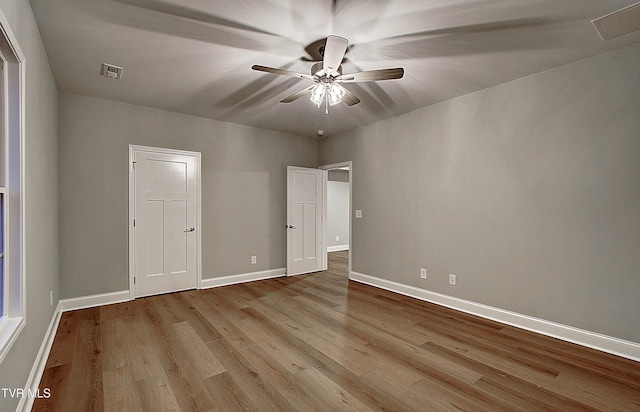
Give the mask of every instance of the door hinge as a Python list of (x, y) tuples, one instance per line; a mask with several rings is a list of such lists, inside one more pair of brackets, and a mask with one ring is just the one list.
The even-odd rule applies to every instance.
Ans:
[(137, 226), (136, 225), (136, 219), (133, 219), (133, 227)]
[(133, 282), (135, 286), (136, 283), (136, 278), (134, 275)]

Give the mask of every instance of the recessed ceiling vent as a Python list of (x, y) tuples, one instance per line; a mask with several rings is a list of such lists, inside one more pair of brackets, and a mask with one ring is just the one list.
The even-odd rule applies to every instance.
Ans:
[(596, 29), (602, 40), (609, 40), (635, 31), (640, 30), (640, 2), (639, 2), (614, 12), (593, 20), (592, 23)]
[(107, 78), (116, 79), (120, 79), (122, 75), (123, 68), (121, 67), (106, 63), (103, 63), (101, 66), (100, 75)]

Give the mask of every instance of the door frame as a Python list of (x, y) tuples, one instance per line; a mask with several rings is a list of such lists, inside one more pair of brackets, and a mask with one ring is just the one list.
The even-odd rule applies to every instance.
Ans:
[[(353, 168), (352, 161), (346, 161), (337, 163), (320, 166), (317, 168), (319, 169), (328, 171), (333, 169), (337, 169), (345, 167), (349, 167), (349, 203), (348, 207), (349, 213), (349, 246), (348, 269), (348, 278), (351, 279), (352, 275), (353, 236), (352, 223), (353, 218), (352, 213), (352, 200), (353, 178)], [(324, 183), (325, 198), (323, 204), (323, 216), (324, 236), (323, 240), (324, 256), (325, 261), (324, 265), (326, 270), (328, 263), (326, 232), (327, 220), (327, 201), (326, 196), (327, 180)]]
[(201, 290), (202, 276), (201, 253), (201, 153), (197, 152), (137, 145), (129, 144), (128, 175), (129, 173), (128, 186), (128, 209), (129, 207), (128, 221), (129, 235), (128, 233), (129, 263), (129, 300), (135, 300), (135, 285), (134, 281), (135, 263), (135, 259), (134, 224), (133, 220), (135, 215), (135, 181), (134, 170), (135, 166), (134, 159), (135, 152), (140, 151), (174, 155), (195, 156), (197, 159), (196, 182), (196, 261), (196, 288)]

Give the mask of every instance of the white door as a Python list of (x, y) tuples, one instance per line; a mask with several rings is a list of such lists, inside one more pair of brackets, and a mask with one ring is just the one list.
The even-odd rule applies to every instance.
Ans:
[(133, 269), (135, 297), (145, 296), (195, 288), (197, 284), (197, 236), (198, 225), (197, 218), (198, 204), (198, 154), (190, 155), (173, 152), (134, 149), (132, 154), (134, 195), (133, 218)]
[(324, 186), (326, 171), (321, 170), (288, 166), (287, 171), (287, 276), (319, 271), (324, 269), (324, 238), (323, 234)]

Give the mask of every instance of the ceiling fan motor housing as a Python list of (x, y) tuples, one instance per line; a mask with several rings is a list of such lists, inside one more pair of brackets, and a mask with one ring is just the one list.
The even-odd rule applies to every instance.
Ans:
[[(319, 62), (314, 64), (313, 65), (311, 68), (311, 75), (315, 75), (320, 72), (323, 68), (323, 62)], [(340, 65), (337, 70), (338, 75), (342, 74), (342, 66)]]

